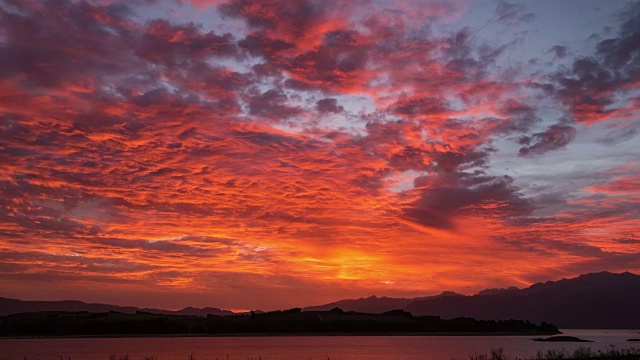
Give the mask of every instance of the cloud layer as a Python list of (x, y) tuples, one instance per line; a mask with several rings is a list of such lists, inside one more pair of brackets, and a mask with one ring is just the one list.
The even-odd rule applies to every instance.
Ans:
[[(525, 34), (494, 41), (488, 32), (515, 31), (518, 26), (544, 26), (545, 19), (520, 3), (340, 1), (158, 1), (5, 1), (0, 2), (0, 253), (0, 279), (7, 285), (2, 295), (24, 298), (73, 298), (166, 307), (205, 305), (232, 308), (282, 308), (368, 294), (413, 296), (445, 290), (468, 292), (484, 288), (518, 285), (590, 271), (640, 271), (640, 188), (638, 184), (640, 152), (631, 144), (639, 129), (640, 39), (640, 5), (633, 2), (609, 10), (607, 27), (575, 33), (571, 44), (543, 43)], [(537, 45), (544, 50), (524, 63), (516, 59)]]

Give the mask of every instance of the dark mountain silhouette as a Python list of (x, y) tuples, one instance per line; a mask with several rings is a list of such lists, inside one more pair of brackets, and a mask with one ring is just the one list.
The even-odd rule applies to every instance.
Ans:
[(164, 310), (152, 309), (141, 309), (144, 311), (157, 314), (174, 315), (200, 316), (205, 316), (212, 315), (223, 316), (236, 314), (234, 312), (217, 308), (210, 307), (200, 308), (188, 307), (183, 309), (175, 311)]
[(437, 315), (443, 318), (468, 317), (497, 320), (506, 319), (523, 319), (536, 323), (543, 321), (555, 324), (561, 328), (598, 328), (621, 329), (638, 328), (640, 322), (640, 276), (627, 272), (620, 274), (603, 272), (583, 275), (575, 278), (536, 284), (521, 290), (504, 291), (489, 295), (459, 296), (420, 300), (408, 304), (404, 309), (414, 315)]
[(495, 295), (501, 293), (515, 291), (521, 290), (519, 288), (515, 287), (510, 287), (508, 288), (496, 288), (486, 289), (481, 291), (476, 294), (480, 296)]
[(221, 316), (226, 315), (234, 315), (231, 311), (208, 307), (204, 308), (198, 308), (188, 307), (184, 309), (175, 311), (158, 309), (144, 308), (143, 309), (129, 306), (122, 306), (94, 303), (87, 303), (79, 301), (66, 300), (64, 301), (25, 301), (13, 299), (0, 298), (0, 316), (21, 313), (52, 311), (73, 312), (84, 311), (96, 313), (114, 311), (129, 314), (134, 314), (139, 311), (157, 314), (170, 315), (181, 315), (198, 316), (217, 315)]
[(303, 308), (303, 311), (328, 311), (337, 307), (345, 311), (350, 311), (370, 313), (381, 313), (396, 309), (403, 309), (412, 302), (452, 296), (464, 296), (453, 292), (446, 291), (441, 294), (433, 296), (414, 298), (395, 298), (371, 296), (366, 298), (352, 299), (348, 299), (317, 306), (311, 306)]
[[(640, 323), (640, 276), (627, 272), (620, 274), (603, 272), (583, 275), (576, 278), (536, 284), (524, 289), (513, 288), (484, 290), (473, 296), (467, 296), (445, 291), (440, 295), (410, 299), (404, 298), (372, 297), (343, 300), (323, 305), (306, 307), (302, 311), (326, 311), (337, 308), (347, 311), (367, 313), (382, 313), (398, 309), (406, 310), (415, 316), (432, 315), (447, 319), (466, 317), (482, 320), (498, 320), (521, 319), (535, 323), (548, 322), (563, 328), (617, 328), (621, 329), (638, 328)], [(176, 311), (110, 305), (106, 304), (91, 304), (78, 301), (24, 301), (12, 299), (0, 298), (0, 316), (19, 313), (51, 311), (75, 312), (84, 311), (95, 313), (114, 311), (132, 315), (139, 311), (156, 314), (197, 316), (218, 315), (233, 315), (231, 311), (214, 308), (187, 308)]]

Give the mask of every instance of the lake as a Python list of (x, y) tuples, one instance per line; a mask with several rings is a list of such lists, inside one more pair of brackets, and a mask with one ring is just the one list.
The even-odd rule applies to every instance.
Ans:
[(57, 360), (61, 357), (65, 360), (108, 360), (111, 354), (116, 354), (116, 360), (127, 353), (130, 360), (141, 360), (154, 355), (156, 360), (187, 360), (190, 354), (194, 354), (196, 360), (245, 360), (249, 359), (274, 360), (310, 360), (365, 360), (386, 359), (469, 360), (469, 354), (486, 354), (492, 348), (502, 347), (507, 355), (520, 358), (535, 356), (537, 350), (558, 349), (574, 350), (582, 346), (594, 349), (605, 349), (610, 346), (621, 348), (640, 348), (640, 344), (625, 341), (630, 338), (640, 338), (640, 330), (562, 330), (564, 334), (595, 341), (591, 343), (547, 343), (533, 342), (530, 336), (293, 336), (279, 337), (269, 336), (247, 337), (177, 337), (155, 338), (70, 338), (48, 339), (0, 339), (0, 360), (7, 360)]

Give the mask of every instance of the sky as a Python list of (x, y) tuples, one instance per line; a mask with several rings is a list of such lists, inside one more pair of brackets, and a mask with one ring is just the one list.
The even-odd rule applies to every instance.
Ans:
[(368, 296), (416, 297), (450, 291), (471, 295), (484, 288), (526, 287), (534, 283), (602, 271), (640, 273), (640, 1), (557, 1), (297, 0), (0, 0), (0, 296), (29, 300), (77, 300), (172, 309), (189, 306), (273, 310)]

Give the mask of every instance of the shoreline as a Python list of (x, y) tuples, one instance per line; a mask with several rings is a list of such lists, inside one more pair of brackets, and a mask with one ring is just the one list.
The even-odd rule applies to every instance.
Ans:
[(118, 334), (96, 335), (79, 335), (57, 336), (12, 336), (0, 337), (0, 340), (42, 339), (81, 339), (85, 338), (89, 339), (110, 338), (176, 338), (183, 337), (188, 338), (211, 337), (217, 338), (222, 337), (322, 337), (345, 336), (365, 336), (369, 337), (380, 336), (438, 336), (462, 336), (466, 337), (489, 336), (506, 336), (504, 337), (516, 336), (558, 335), (562, 333), (527, 333), (505, 332), (309, 332), (307, 333), (231, 333), (209, 334)]

